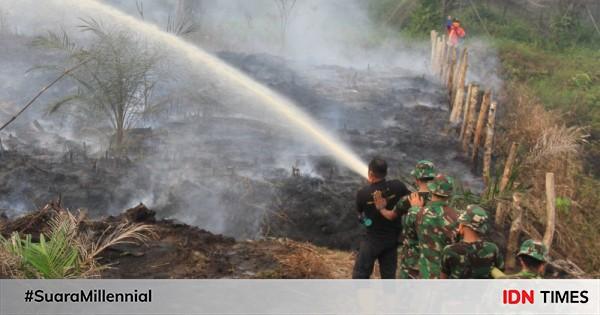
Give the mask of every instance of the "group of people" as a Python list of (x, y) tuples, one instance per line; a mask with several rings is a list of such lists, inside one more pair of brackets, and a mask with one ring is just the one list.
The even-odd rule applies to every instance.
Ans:
[(381, 279), (431, 279), (542, 278), (547, 257), (547, 249), (540, 241), (526, 240), (521, 246), (517, 256), (521, 269), (519, 273), (511, 275), (503, 274), (504, 260), (497, 245), (484, 239), (490, 228), (489, 214), (479, 205), (470, 205), (460, 210), (452, 208), (449, 203), (453, 193), (454, 181), (452, 177), (438, 172), (434, 164), (427, 160), (419, 161), (411, 172), (417, 191), (411, 193), (403, 182), (396, 180), (386, 180), (388, 166), (386, 161), (380, 158), (374, 158), (368, 165), (368, 185), (358, 191), (356, 199), (359, 222), (366, 227), (366, 233), (361, 240), (353, 271), (353, 279), (370, 279), (376, 260), (379, 265)]

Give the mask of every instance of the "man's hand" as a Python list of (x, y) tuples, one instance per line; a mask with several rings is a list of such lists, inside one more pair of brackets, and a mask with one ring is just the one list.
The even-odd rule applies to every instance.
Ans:
[(380, 210), (385, 209), (386, 209), (387, 203), (387, 199), (382, 196), (382, 192), (378, 190), (373, 193), (373, 199), (376, 209)]
[(410, 202), (411, 206), (416, 207), (423, 207), (424, 205), (424, 201), (423, 199), (418, 192), (412, 192), (408, 198), (409, 202)]

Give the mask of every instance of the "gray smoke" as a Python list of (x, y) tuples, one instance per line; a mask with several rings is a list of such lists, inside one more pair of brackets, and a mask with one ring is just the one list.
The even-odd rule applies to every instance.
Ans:
[[(48, 161), (46, 169), (53, 173), (66, 172), (83, 183), (99, 182), (99, 188), (62, 192), (73, 207), (83, 206), (98, 214), (114, 213), (142, 201), (162, 214), (216, 232), (241, 237), (253, 237), (259, 232), (265, 213), (275, 211), (273, 204), (286, 204), (279, 194), (280, 183), (290, 176), (292, 166), (300, 168), (302, 174), (318, 181), (326, 180), (333, 172), (344, 185), (359, 186), (361, 179), (334, 163), (317, 145), (289, 131), (281, 120), (268, 114), (245, 95), (229, 88), (208, 72), (191, 71), (181, 56), (166, 53), (156, 70), (160, 79), (156, 89), (156, 96), (167, 101), (163, 110), (151, 118), (140, 120), (131, 134), (139, 139), (139, 147), (128, 165), (116, 168), (102, 158), (109, 147), (110, 130), (104, 122), (91, 120), (75, 110), (64, 110), (52, 115), (47, 114), (47, 105), (72, 92), (76, 85), (66, 79), (44, 95), (33, 108), (0, 135), (11, 147)], [(351, 143), (353, 133), (367, 137), (373, 130), (388, 128), (401, 132), (414, 128), (409, 121), (400, 120), (387, 109), (384, 114), (375, 111), (379, 105), (399, 106), (396, 110), (420, 108), (443, 109), (440, 87), (427, 82), (429, 43), (408, 42), (392, 31), (376, 26), (369, 18), (367, 7), (362, 1), (298, 1), (289, 15), (287, 30), (282, 37), (280, 13), (275, 2), (270, 0), (188, 1), (111, 1), (106, 2), (132, 15), (164, 27), (173, 21), (188, 20), (193, 22), (196, 31), (184, 36), (187, 40), (208, 49), (263, 83), (293, 99), (330, 130)], [(79, 12), (67, 5), (55, 6), (53, 2), (0, 0), (0, 69), (0, 121), (5, 121), (41, 87), (53, 78), (53, 73), (28, 70), (42, 63), (59, 64), (65, 60), (61, 54), (32, 48), (29, 44), (35, 36), (64, 29), (76, 42), (86, 45), (91, 36), (77, 30), (82, 18), (94, 18), (110, 26), (110, 17), (95, 16), (93, 12)], [(31, 208), (65, 187), (52, 178), (41, 180), (38, 176), (50, 177), (42, 172), (30, 178), (5, 177), (5, 187), (14, 187), (13, 191), (1, 200), (0, 207), (21, 211)], [(372, 142), (351, 144), (365, 160), (381, 151), (380, 141), (391, 141), (387, 145), (401, 145), (401, 140), (375, 138)], [(471, 69), (469, 76), (487, 82), (496, 61), (488, 58)], [(401, 165), (393, 165), (395, 174), (403, 173), (416, 160), (432, 150), (415, 153), (397, 152)], [(86, 150), (80, 162), (87, 170), (72, 170), (62, 165), (72, 151), (81, 152), (84, 141)], [(441, 165), (468, 174), (464, 165), (449, 155), (438, 157)], [(99, 161), (97, 166), (105, 171), (90, 171), (93, 159)], [(467, 174), (462, 178), (476, 186), (478, 182)], [(49, 151), (47, 159), (34, 152)]]

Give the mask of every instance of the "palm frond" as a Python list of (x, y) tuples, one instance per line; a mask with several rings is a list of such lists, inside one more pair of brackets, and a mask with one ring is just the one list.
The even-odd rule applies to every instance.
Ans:
[(75, 95), (70, 95), (63, 98), (51, 104), (50, 105), (48, 109), (48, 114), (52, 114), (59, 110), (63, 105), (76, 101), (81, 99), (81, 95), (77, 94), (73, 94)]
[(102, 252), (108, 248), (119, 244), (144, 243), (150, 241), (156, 235), (153, 229), (150, 225), (142, 224), (134, 224), (122, 223), (113, 228), (107, 228), (102, 234), (91, 251), (91, 257), (97, 257)]

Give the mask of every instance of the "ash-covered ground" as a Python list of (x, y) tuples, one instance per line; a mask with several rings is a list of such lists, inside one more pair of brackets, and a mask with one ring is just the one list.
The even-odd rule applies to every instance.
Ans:
[[(132, 129), (127, 135), (128, 156), (117, 158), (111, 154), (110, 147), (73, 140), (73, 135), (65, 137), (47, 121), (29, 121), (3, 134), (0, 155), (0, 205), (11, 216), (35, 209), (59, 195), (67, 208), (85, 208), (93, 216), (113, 214), (142, 202), (156, 211), (160, 218), (171, 218), (213, 232), (241, 239), (265, 236), (282, 236), (335, 248), (350, 249), (362, 231), (355, 218), (354, 193), (364, 183), (363, 179), (311, 144), (310, 139), (288, 131), (284, 121), (271, 116), (245, 115), (241, 109), (245, 101), (226, 94), (216, 96), (191, 101), (184, 99), (171, 105), (146, 128)], [(453, 137), (442, 134), (448, 118), (446, 95), (443, 88), (429, 78), (398, 68), (360, 70), (335, 66), (308, 66), (269, 55), (223, 52), (219, 56), (261, 82), (291, 99), (367, 161), (376, 155), (386, 158), (390, 166), (390, 178), (404, 178), (418, 159), (431, 159), (443, 170), (461, 179), (465, 187), (478, 190), (481, 185), (461, 158)], [(292, 167), (298, 167), (300, 176), (292, 176)]]

